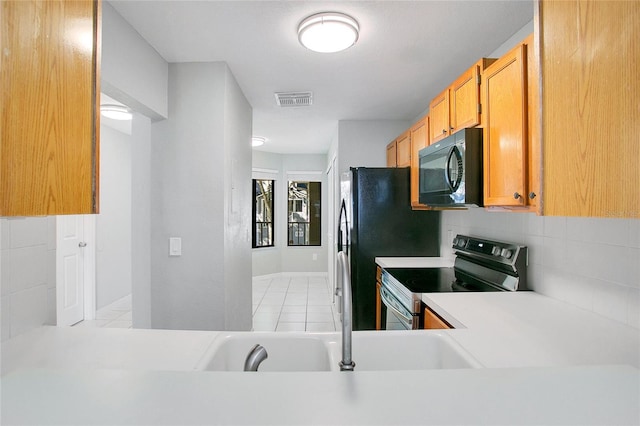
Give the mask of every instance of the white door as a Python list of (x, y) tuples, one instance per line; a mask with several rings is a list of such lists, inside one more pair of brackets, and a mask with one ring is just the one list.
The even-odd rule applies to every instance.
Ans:
[(56, 278), (57, 320), (57, 326), (69, 326), (84, 320), (84, 289), (85, 267), (84, 262), (86, 242), (84, 238), (84, 220), (82, 215), (57, 216)]

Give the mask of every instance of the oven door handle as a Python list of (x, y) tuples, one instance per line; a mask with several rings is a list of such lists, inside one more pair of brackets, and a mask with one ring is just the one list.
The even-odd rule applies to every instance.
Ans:
[(387, 308), (391, 310), (400, 317), (407, 321), (410, 325), (413, 321), (413, 317), (411, 315), (407, 316), (407, 314), (403, 313), (398, 309), (394, 305), (394, 301), (393, 297), (385, 288), (381, 286), (380, 289), (380, 294), (381, 300)]

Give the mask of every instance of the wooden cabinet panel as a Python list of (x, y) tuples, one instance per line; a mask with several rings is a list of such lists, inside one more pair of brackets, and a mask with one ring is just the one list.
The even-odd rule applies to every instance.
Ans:
[(450, 89), (450, 129), (451, 133), (455, 133), (456, 131), (464, 128), (477, 126), (480, 122), (480, 100), (479, 81), (480, 71), (478, 65), (474, 65), (457, 79), (452, 85)]
[(408, 130), (396, 139), (396, 154), (397, 152), (396, 163), (397, 167), (409, 167), (411, 164), (411, 148), (410, 133)]
[(585, 0), (580, 2), (546, 1), (537, 3), (539, 8), (540, 48), (542, 93), (543, 193), (543, 214), (548, 215), (640, 218), (640, 145), (639, 141), (640, 119), (638, 104), (640, 97), (638, 62), (640, 55), (640, 1), (603, 2), (594, 0)]
[(379, 281), (377, 282), (376, 283), (376, 299), (375, 304), (376, 308), (375, 329), (377, 330), (381, 330), (382, 328), (382, 314), (381, 316), (382, 303), (380, 293), (380, 289), (381, 285)]
[(534, 35), (532, 34), (524, 40), (524, 42), (527, 58), (527, 122), (528, 148), (527, 152), (528, 160), (527, 164), (528, 172), (528, 184), (526, 200), (531, 210), (540, 213), (541, 186), (540, 182), (541, 162), (540, 125), (539, 80), (539, 60), (536, 55), (537, 50), (534, 44)]
[(397, 165), (397, 157), (396, 142), (394, 139), (394, 141), (387, 145), (386, 152), (386, 163), (387, 167), (396, 167)]
[(0, 49), (2, 55), (0, 71), (2, 98), (0, 142), (0, 216), (23, 216), (96, 213), (98, 200), (99, 95), (100, 1), (28, 1), (5, 1), (1, 2)]
[(445, 90), (432, 100), (429, 106), (430, 130), (430, 137), (429, 139), (430, 143), (434, 143), (447, 137), (450, 133), (449, 102), (449, 88)]
[(450, 326), (434, 313), (429, 307), (425, 307), (424, 312), (424, 329), (449, 329), (454, 328)]
[(483, 88), (483, 103), (485, 111), (485, 125), (483, 133), (484, 163), (484, 203), (488, 206), (522, 206), (526, 204), (527, 176), (527, 100), (526, 73), (526, 59), (523, 45), (519, 45), (485, 70)]
[(411, 150), (411, 166), (410, 177), (411, 181), (410, 185), (411, 191), (411, 204), (413, 209), (428, 209), (427, 205), (420, 204), (419, 199), (419, 151), (428, 145), (429, 117), (425, 116), (412, 126), (410, 130)]

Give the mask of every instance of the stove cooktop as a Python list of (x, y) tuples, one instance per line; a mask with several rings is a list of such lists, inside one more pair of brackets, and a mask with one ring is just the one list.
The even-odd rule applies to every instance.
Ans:
[(384, 268), (388, 273), (412, 293), (460, 292), (465, 291), (479, 292), (500, 291), (499, 289), (479, 282), (470, 283), (465, 281), (461, 276), (457, 276), (453, 267), (446, 268)]

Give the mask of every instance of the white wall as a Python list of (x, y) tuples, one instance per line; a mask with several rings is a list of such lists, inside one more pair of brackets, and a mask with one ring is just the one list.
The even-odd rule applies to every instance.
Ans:
[(168, 111), (167, 87), (168, 81), (168, 64), (131, 26), (127, 21), (122, 18), (108, 2), (103, 2), (102, 13), (102, 51), (101, 74), (101, 90), (108, 95), (156, 121), (167, 117)]
[(46, 324), (56, 325), (56, 224), (55, 217), (51, 217), (19, 218), (0, 218), (0, 267), (1, 295), (0, 299), (1, 323), (1, 341)]
[(338, 131), (337, 152), (338, 164), (340, 175), (351, 167), (365, 166), (370, 167), (386, 167), (386, 146), (409, 127), (412, 123), (405, 120), (380, 120), (362, 121), (347, 120), (338, 122)]
[(224, 330), (252, 330), (252, 281), (251, 258), (251, 205), (252, 195), (251, 178), (252, 156), (251, 142), (252, 130), (252, 109), (229, 68), (225, 66), (224, 144), (224, 152), (223, 165), (225, 174), (224, 189), (224, 221), (221, 225), (224, 230), (224, 273), (225, 295), (224, 303), (225, 315)]
[(132, 294), (132, 319), (134, 328), (151, 328), (151, 187), (151, 119), (135, 112), (132, 124), (132, 135), (131, 158), (132, 167), (131, 174), (131, 266)]
[(537, 292), (572, 304), (636, 328), (640, 328), (640, 220), (563, 217), (544, 217), (531, 214), (486, 211), (482, 209), (471, 209), (467, 211), (443, 211), (441, 224), (442, 238), (441, 255), (451, 257), (451, 239), (458, 233), (523, 244), (529, 247), (528, 281), (531, 288)]
[[(277, 154), (255, 151), (253, 155), (253, 170), (276, 170), (276, 174), (254, 171), (253, 178), (275, 179), (275, 203), (274, 207), (275, 229), (274, 248), (268, 248), (252, 249), (253, 276), (257, 276), (278, 273), (294, 273), (298, 272), (313, 273), (327, 273), (328, 239), (328, 219), (329, 211), (327, 207), (329, 189), (327, 183), (326, 169), (327, 159), (325, 154), (305, 155), (293, 155)], [(297, 247), (289, 247), (287, 243), (287, 186), (289, 180), (305, 180), (321, 182), (321, 246)]]
[(100, 212), (96, 217), (96, 240), (97, 244), (96, 263), (96, 308), (100, 309), (131, 293), (132, 283), (131, 211), (132, 207), (131, 188), (131, 147), (135, 142), (132, 136), (113, 129), (103, 124), (100, 130)]
[[(151, 180), (153, 184), (151, 196), (151, 324), (153, 328), (214, 330), (251, 328), (251, 284), (250, 263), (235, 274), (231, 270), (244, 255), (249, 263), (249, 253), (244, 247), (250, 247), (249, 226), (245, 224), (246, 214), (250, 215), (251, 204), (246, 197), (250, 196), (250, 161), (251, 108), (230, 75), (226, 63), (189, 63), (169, 64), (169, 119), (151, 125)], [(182, 257), (168, 257), (168, 237), (182, 237)], [(225, 314), (225, 306), (239, 306), (243, 303), (247, 308), (242, 313), (245, 319)], [(225, 285), (225, 276), (234, 281)], [(228, 286), (239, 286), (233, 292)], [(247, 300), (236, 301), (235, 297)]]

